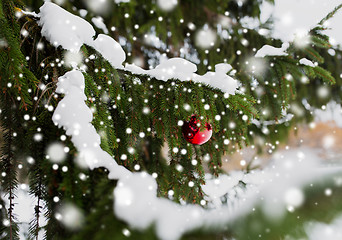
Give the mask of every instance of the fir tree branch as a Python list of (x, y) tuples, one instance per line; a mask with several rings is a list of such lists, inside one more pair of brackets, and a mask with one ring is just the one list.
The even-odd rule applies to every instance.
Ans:
[(318, 25), (322, 25), (328, 20), (334, 16), (338, 10), (342, 8), (342, 4), (338, 5), (338, 6), (334, 8), (334, 10), (327, 14), (318, 24)]
[[(9, 204), (8, 213), (7, 211), (9, 222), (9, 230), (8, 234), (10, 240), (17, 239), (17, 226), (15, 220), (16, 220), (13, 211), (15, 205), (13, 201), (16, 196), (14, 192), (18, 185), (17, 180), (16, 162), (13, 151), (16, 147), (13, 140), (14, 136), (13, 124), (14, 118), (12, 110), (10, 108), (12, 107), (7, 107), (2, 106), (2, 110), (6, 115), (6, 119), (2, 118), (3, 125), (5, 130), (4, 133), (4, 143), (2, 147), (2, 155), (0, 159), (0, 168), (1, 172), (5, 173), (2, 178), (2, 185), (6, 195), (8, 196)], [(1, 104), (4, 100), (8, 100), (8, 98), (2, 98), (0, 101)], [(12, 105), (10, 100), (8, 105)]]

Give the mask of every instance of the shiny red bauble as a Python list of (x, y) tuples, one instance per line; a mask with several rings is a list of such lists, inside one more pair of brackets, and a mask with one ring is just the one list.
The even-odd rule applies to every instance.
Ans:
[(185, 121), (182, 127), (182, 132), (185, 139), (188, 142), (195, 145), (201, 145), (205, 143), (211, 138), (212, 134), (212, 127), (209, 123), (205, 123), (204, 128), (205, 129), (200, 130), (201, 123), (199, 119), (196, 115), (192, 115), (190, 119), (190, 121)]

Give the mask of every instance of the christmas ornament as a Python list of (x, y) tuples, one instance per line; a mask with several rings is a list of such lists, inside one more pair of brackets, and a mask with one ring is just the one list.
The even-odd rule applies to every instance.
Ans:
[(212, 134), (212, 127), (209, 123), (205, 123), (205, 126), (203, 130), (200, 130), (201, 125), (200, 121), (196, 115), (192, 115), (190, 119), (190, 121), (186, 121), (183, 125), (182, 128), (182, 132), (184, 137), (186, 141), (192, 144), (199, 145), (201, 145), (205, 143), (211, 138)]

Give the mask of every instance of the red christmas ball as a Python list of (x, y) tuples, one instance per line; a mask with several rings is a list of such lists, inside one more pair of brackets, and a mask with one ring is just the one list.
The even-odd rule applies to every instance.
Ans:
[(205, 123), (205, 126), (203, 130), (200, 130), (201, 123), (197, 116), (196, 115), (192, 115), (190, 119), (190, 121), (185, 121), (185, 122), (182, 127), (182, 132), (184, 137), (186, 141), (192, 144), (199, 145), (201, 145), (205, 143), (211, 138), (212, 134), (212, 127), (209, 123)]

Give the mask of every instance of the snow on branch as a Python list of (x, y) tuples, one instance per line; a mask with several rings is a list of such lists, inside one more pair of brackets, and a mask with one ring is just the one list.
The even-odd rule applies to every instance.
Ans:
[(92, 47), (100, 53), (115, 68), (126, 70), (136, 74), (147, 74), (160, 80), (166, 81), (174, 78), (183, 81), (192, 81), (206, 84), (219, 89), (226, 93), (234, 95), (239, 82), (226, 74), (232, 67), (228, 64), (222, 63), (215, 66), (215, 72), (209, 72), (203, 75), (196, 74), (197, 66), (189, 61), (181, 58), (172, 58), (163, 62), (154, 69), (149, 70), (145, 70), (133, 64), (127, 64), (124, 68), (122, 64), (126, 60), (126, 55), (119, 43), (109, 36), (101, 33), (94, 41), (95, 31), (91, 24), (79, 17), (70, 13), (52, 2), (45, 2), (40, 9), (40, 17), (39, 24), (42, 28), (42, 35), (55, 46), (61, 46), (65, 49), (75, 52), (79, 51), (80, 47), (84, 44)]
[[(95, 128), (92, 124), (93, 116), (89, 107), (85, 104), (86, 96), (84, 92), (85, 84), (83, 74), (78, 70), (73, 70), (58, 78), (57, 93), (64, 94), (64, 98), (59, 102), (53, 115), (53, 120), (55, 124), (65, 129), (67, 135), (71, 136), (72, 142), (80, 153), (81, 159), (90, 169), (97, 167), (104, 167), (108, 169), (109, 173), (108, 177), (112, 179), (118, 179), (117, 186), (114, 191), (114, 211), (117, 217), (125, 221), (132, 227), (138, 229), (145, 229), (155, 223), (157, 236), (164, 240), (177, 240), (186, 232), (203, 227), (217, 227), (233, 221), (248, 213), (263, 199), (265, 213), (282, 217), (286, 212), (288, 208), (294, 209), (301, 206), (305, 199), (301, 189), (306, 184), (310, 183), (319, 176), (323, 177), (336, 173), (342, 169), (322, 169), (319, 165), (319, 159), (312, 150), (294, 152), (289, 152), (286, 156), (280, 154), (271, 167), (264, 170), (260, 170), (245, 174), (241, 172), (231, 174), (230, 176), (222, 175), (215, 179), (211, 179), (207, 175), (207, 183), (201, 187), (207, 196), (207, 201), (211, 204), (207, 210), (197, 205), (180, 205), (168, 199), (157, 197), (157, 182), (152, 176), (145, 172), (133, 173), (117, 163), (111, 156), (100, 147), (101, 139)], [(225, 196), (229, 197), (227, 204), (221, 204), (220, 199)], [(244, 182), (246, 186), (243, 190), (237, 186), (239, 182)], [(280, 197), (279, 201), (273, 201), (274, 196)], [(279, 190), (274, 193), (274, 189)]]
[(288, 49), (289, 45), (290, 44), (286, 42), (284, 43), (283, 43), (281, 48), (277, 48), (269, 45), (265, 45), (260, 49), (259, 49), (255, 55), (255, 57), (260, 57), (262, 58), (268, 56), (287, 56), (286, 50)]
[[(281, 158), (278, 163), (267, 169), (246, 174), (242, 173), (232, 174), (228, 177), (223, 175), (216, 179), (208, 179), (203, 189), (208, 196), (207, 201), (212, 203), (212, 208), (205, 209), (197, 205), (180, 205), (168, 199), (157, 197), (157, 182), (153, 177), (145, 172), (133, 173), (117, 163), (114, 158), (100, 147), (101, 139), (92, 123), (93, 115), (90, 109), (86, 104), (85, 85), (84, 76), (80, 70), (72, 70), (59, 77), (56, 92), (64, 95), (63, 99), (59, 102), (53, 115), (53, 122), (64, 129), (79, 152), (80, 160), (91, 169), (98, 167), (106, 167), (109, 172), (108, 178), (118, 180), (117, 186), (114, 191), (114, 210), (117, 217), (125, 221), (133, 228), (144, 229), (154, 224), (159, 238), (165, 240), (175, 240), (181, 237), (185, 232), (204, 227), (219, 227), (248, 213), (263, 199), (267, 215), (270, 208), (279, 216), (285, 213), (287, 207), (300, 207), (304, 200), (301, 188), (304, 184), (310, 183), (319, 176), (325, 176), (342, 170), (321, 169), (315, 160), (319, 158), (310, 151), (294, 153), (288, 158)], [(169, 59), (152, 70), (144, 70), (133, 65), (128, 65), (124, 68), (122, 64), (126, 56), (120, 45), (111, 37), (101, 34), (94, 40), (95, 31), (90, 24), (82, 19), (67, 12), (53, 3), (45, 2), (41, 8), (40, 17), (40, 23), (43, 35), (56, 46), (60, 46), (71, 51), (78, 51), (82, 45), (86, 44), (93, 47), (116, 68), (124, 69), (139, 74), (148, 74), (162, 80), (177, 78), (183, 81), (191, 80), (208, 84), (233, 94), (237, 86), (237, 81), (225, 74), (230, 70), (229, 64), (217, 64), (214, 72), (209, 72), (202, 76), (195, 74), (197, 67), (192, 63), (180, 58)], [(239, 197), (234, 197), (222, 205), (218, 200), (223, 196), (237, 196), (233, 194), (242, 180), (246, 185), (245, 189), (240, 188)], [(279, 201), (273, 202), (274, 196), (279, 197)], [(271, 189), (279, 189), (275, 194)]]
[(80, 153), (80, 161), (85, 164), (91, 169), (102, 166), (107, 168), (110, 171), (109, 178), (116, 179), (130, 174), (130, 172), (125, 168), (117, 164), (108, 153), (102, 150), (100, 146), (101, 141), (100, 136), (96, 131), (95, 127), (90, 123), (93, 119), (93, 115), (91, 111), (85, 103), (86, 97), (84, 93), (85, 83), (83, 74), (77, 70), (67, 72), (64, 76), (59, 77), (56, 92), (61, 94), (65, 94), (64, 98), (59, 103), (53, 115), (53, 122), (60, 127), (63, 127), (67, 135), (72, 136), (71, 140)]
[(306, 58), (301, 58), (299, 61), (299, 63), (304, 65), (312, 67), (316, 67), (316, 65), (311, 61)]
[(40, 16), (39, 24), (42, 28), (41, 32), (44, 37), (49, 41), (56, 47), (61, 46), (65, 49), (72, 51), (78, 51), (83, 44), (92, 45), (93, 39), (95, 32), (91, 24), (81, 18), (70, 13), (61, 8), (57, 5), (53, 3), (49, 2), (45, 2), (43, 6), (40, 9), (39, 18)]
[[(167, 199), (157, 197), (157, 182), (153, 177), (145, 172), (133, 173), (117, 163), (111, 156), (100, 147), (101, 139), (95, 128), (92, 124), (93, 116), (89, 107), (85, 104), (86, 96), (84, 92), (85, 84), (83, 74), (77, 70), (73, 70), (58, 78), (57, 93), (64, 94), (64, 98), (59, 102), (53, 115), (53, 120), (55, 124), (65, 129), (67, 135), (71, 136), (71, 140), (79, 152), (80, 158), (89, 168), (104, 167), (108, 169), (110, 179), (119, 179), (117, 186), (114, 191), (114, 210), (117, 217), (127, 222), (132, 228), (145, 229), (155, 223), (158, 238), (165, 240), (177, 240), (186, 232), (203, 227), (217, 227), (233, 221), (250, 212), (262, 199), (265, 204), (264, 210), (266, 214), (276, 214), (276, 218), (284, 215), (289, 207), (293, 208), (300, 207), (304, 200), (301, 188), (306, 184), (310, 183), (319, 176), (327, 176), (342, 170), (338, 169), (322, 169), (319, 165), (319, 159), (312, 150), (287, 153), (287, 156), (279, 155), (274, 164), (269, 168), (245, 174), (241, 172), (233, 173), (229, 176), (221, 175), (214, 180), (207, 176), (207, 183), (202, 187), (207, 196), (206, 200), (210, 203), (208, 211), (197, 205), (180, 205)], [(229, 198), (226, 204), (222, 204), (220, 199), (225, 196)], [(244, 182), (246, 186), (244, 189), (238, 186), (238, 182)], [(279, 201), (273, 202), (274, 196), (280, 197)], [(281, 192), (273, 192), (277, 188)]]

